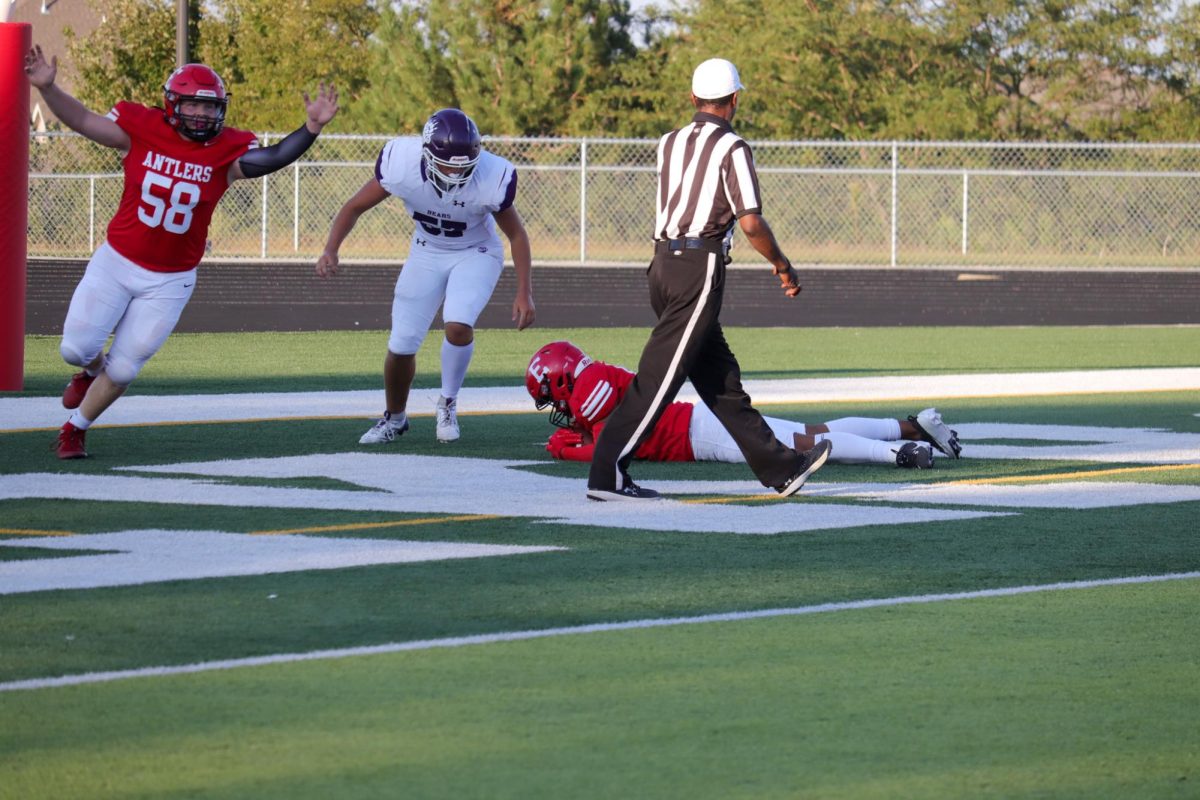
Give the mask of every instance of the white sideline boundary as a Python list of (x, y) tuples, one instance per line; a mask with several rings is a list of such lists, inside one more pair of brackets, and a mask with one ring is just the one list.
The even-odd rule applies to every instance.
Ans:
[(511, 642), (574, 635), (769, 618), (996, 597), (1006, 597), (1045, 592), (1186, 580), (1200, 578), (1200, 571), (1022, 586), (973, 591), (873, 599), (744, 612), (733, 612), (687, 617), (650, 619), (436, 639), (212, 661), (184, 665), (151, 667), (22, 680), (0, 683), (0, 692), (66, 687), (131, 679), (202, 673), (250, 667), (355, 657)]
[[(1177, 367), (1036, 372), (882, 376), (844, 378), (778, 379), (746, 379), (743, 384), (757, 406), (790, 403), (881, 401), (912, 403), (914, 411), (934, 400), (976, 397), (1016, 397), (1129, 392), (1200, 390), (1200, 367)], [(384, 410), (383, 388), (371, 390), (190, 395), (126, 395), (103, 415), (101, 424), (107, 427), (208, 422), (244, 422), (291, 419), (348, 418), (374, 419)], [(57, 396), (0, 398), (0, 431), (55, 430), (70, 416)], [(524, 387), (465, 387), (459, 395), (458, 412), (460, 416), (479, 413), (538, 413)], [(433, 416), (440, 389), (413, 389), (409, 399), (409, 416)], [(699, 400), (689, 383), (684, 385), (677, 399), (692, 401)]]

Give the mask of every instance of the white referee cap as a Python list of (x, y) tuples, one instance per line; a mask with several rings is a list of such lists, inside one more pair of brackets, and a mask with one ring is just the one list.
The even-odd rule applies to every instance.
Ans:
[(725, 97), (743, 89), (737, 69), (734, 64), (727, 60), (719, 58), (712, 58), (701, 63), (694, 71), (692, 81), (692, 94), (701, 99), (717, 99)]

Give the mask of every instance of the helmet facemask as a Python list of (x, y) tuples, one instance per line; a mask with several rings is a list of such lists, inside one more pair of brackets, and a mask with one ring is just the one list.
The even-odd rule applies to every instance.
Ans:
[(555, 401), (549, 417), (549, 421), (553, 426), (561, 428), (570, 428), (574, 427), (574, 419), (566, 402), (559, 401)]
[[(427, 147), (423, 152), (423, 158), (427, 174), (440, 192), (444, 195), (448, 195), (456, 193), (469, 182), (478, 161), (478, 155), (473, 159), (463, 156), (454, 156), (449, 159), (438, 158)], [(443, 171), (448, 169), (452, 171)]]
[[(198, 142), (208, 141), (216, 137), (223, 128), (229, 98), (219, 98), (194, 95), (183, 96), (167, 91), (164, 96), (169, 115), (177, 120), (176, 130), (188, 138)], [(184, 114), (180, 109), (183, 104), (189, 101), (202, 102), (208, 104), (216, 109), (216, 113), (210, 116), (206, 115)]]
[(481, 154), (481, 138), (475, 123), (459, 109), (447, 108), (436, 112), (427, 120), (422, 133), (422, 158), (426, 176), (443, 196), (456, 193), (469, 183)]
[[(551, 405), (551, 410), (549, 420), (553, 426), (563, 428), (571, 428), (574, 421), (569, 408), (569, 403), (565, 400), (555, 398), (550, 381), (549, 374), (542, 376), (536, 385), (536, 395), (532, 388), (529, 392), (534, 395), (535, 407), (540, 411)], [(568, 387), (566, 393), (569, 398), (571, 389)]]

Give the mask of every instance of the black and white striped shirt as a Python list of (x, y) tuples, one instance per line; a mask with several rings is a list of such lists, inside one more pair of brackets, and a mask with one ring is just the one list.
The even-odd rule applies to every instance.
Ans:
[(658, 143), (658, 188), (655, 239), (661, 240), (685, 237), (723, 238), (731, 231), (734, 219), (749, 213), (761, 213), (761, 202), (757, 177), (749, 145), (733, 131), (729, 121), (712, 114), (698, 111), (690, 124), (664, 135)]

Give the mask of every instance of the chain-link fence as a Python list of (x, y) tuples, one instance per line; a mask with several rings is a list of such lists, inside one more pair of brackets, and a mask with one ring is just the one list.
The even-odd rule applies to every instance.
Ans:
[[(1200, 146), (1181, 145), (811, 142), (758, 142), (753, 145), (765, 203), (764, 213), (785, 250), (796, 263), (891, 265), (1142, 267), (1195, 267), (1200, 265)], [(488, 138), (485, 147), (517, 164), (520, 174), (518, 203), (537, 262), (640, 263), (647, 260), (653, 223), (655, 140)], [(347, 198), (372, 176), (375, 157), (388, 136), (323, 135), (301, 161), (264, 179), (237, 182), (221, 202), (211, 224), (210, 258), (313, 259), (322, 249), (331, 219)], [(117, 154), (73, 134), (34, 134), (30, 149), (29, 255), (84, 258), (99, 244), (118, 200), (122, 185)], [(400, 202), (385, 203), (363, 216), (342, 248), (342, 258), (396, 260), (404, 256), (413, 227)], [(758, 260), (739, 232), (734, 251), (736, 261)], [(265, 145), (278, 138), (273, 134), (260, 137)]]

